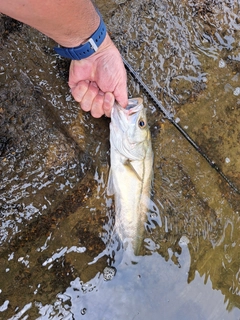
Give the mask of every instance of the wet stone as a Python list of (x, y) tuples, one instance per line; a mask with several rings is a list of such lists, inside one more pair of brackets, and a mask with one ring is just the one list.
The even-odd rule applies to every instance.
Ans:
[(116, 268), (112, 267), (105, 267), (103, 271), (103, 277), (105, 281), (109, 281), (113, 279), (116, 274)]
[[(55, 61), (51, 50), (45, 50), (54, 46), (50, 39), (40, 35), (37, 31), (6, 16), (0, 15), (0, 32), (2, 36), (0, 45), (1, 55), (1, 66), (8, 66), (7, 69), (1, 67), (0, 73), (4, 79), (0, 83), (0, 169), (1, 175), (0, 198), (0, 209), (1, 221), (0, 242), (3, 246), (9, 239), (14, 238), (15, 233), (27, 228), (28, 221), (36, 219), (40, 215), (48, 213), (74, 189), (85, 174), (83, 171), (90, 167), (88, 158), (72, 137), (64, 120), (55, 110), (55, 105), (63, 109), (68, 107), (65, 96), (60, 94), (60, 87), (66, 92), (68, 88), (65, 75), (68, 71), (69, 62), (61, 63)], [(57, 97), (50, 89), (56, 87)], [(74, 104), (70, 100), (69, 105)]]

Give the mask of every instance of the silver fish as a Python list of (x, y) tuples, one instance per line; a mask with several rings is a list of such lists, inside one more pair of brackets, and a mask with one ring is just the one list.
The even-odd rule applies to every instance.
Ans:
[(123, 242), (131, 243), (133, 251), (137, 255), (141, 243), (144, 226), (147, 216), (148, 207), (150, 200), (150, 193), (153, 171), (153, 155), (151, 143), (151, 137), (146, 115), (146, 110), (143, 105), (143, 101), (141, 98), (130, 99), (126, 110), (116, 103), (112, 110), (110, 128), (110, 158), (111, 166), (109, 175), (107, 191), (108, 195), (114, 195), (115, 209), (116, 214), (115, 223), (115, 231)]

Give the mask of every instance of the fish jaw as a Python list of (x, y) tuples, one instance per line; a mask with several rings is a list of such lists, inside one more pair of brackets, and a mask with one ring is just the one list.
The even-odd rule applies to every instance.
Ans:
[[(134, 99), (130, 99), (126, 108), (121, 107), (116, 101), (112, 109), (111, 116), (111, 122), (112, 126), (122, 128), (122, 131), (124, 131), (128, 128), (130, 119), (130, 117), (133, 118), (133, 114), (134, 115), (139, 111), (144, 109), (143, 104), (143, 100), (140, 98), (136, 98)], [(135, 123), (134, 119), (131, 121)]]

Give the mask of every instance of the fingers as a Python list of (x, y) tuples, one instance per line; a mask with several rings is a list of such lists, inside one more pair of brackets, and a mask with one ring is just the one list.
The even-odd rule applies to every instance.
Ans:
[(89, 87), (89, 81), (87, 80), (83, 81), (79, 81), (77, 85), (73, 87), (69, 87), (71, 88), (71, 92), (73, 97), (76, 101), (80, 103), (81, 102)]
[(95, 97), (92, 103), (91, 108), (91, 115), (96, 118), (100, 118), (103, 114), (104, 115), (103, 107), (104, 101), (104, 93), (101, 91), (99, 91), (99, 92)]
[(113, 94), (109, 92), (105, 93), (105, 94), (103, 106), (103, 108), (104, 114), (108, 117), (112, 116), (111, 115), (111, 111), (115, 101), (115, 98)]
[(87, 112), (90, 111), (93, 117), (98, 118), (105, 114), (107, 117), (111, 117), (111, 110), (113, 106), (115, 99), (114, 95), (109, 92), (104, 93), (100, 90), (95, 82), (91, 82), (86, 80), (87, 81), (80, 81), (76, 86), (71, 89), (72, 94), (75, 100), (80, 103), (81, 109)]
[(69, 83), (74, 99), (80, 103), (82, 109), (86, 111), (90, 111), (93, 116), (98, 118), (105, 114), (106, 116), (111, 117), (111, 110), (114, 104), (115, 100), (124, 108), (128, 105), (127, 88), (127, 77), (126, 72), (120, 53), (108, 35), (107, 35), (104, 41), (101, 45), (96, 53), (85, 59), (79, 60), (72, 60), (69, 72)]
[(99, 89), (95, 83), (96, 82), (90, 82), (88, 86), (88, 88), (85, 93), (81, 101), (79, 101), (81, 104), (81, 108), (85, 111), (91, 111), (92, 107), (92, 104), (96, 96), (98, 95)]
[(114, 104), (115, 99), (113, 94), (109, 92), (108, 92), (104, 94), (100, 89), (98, 95), (96, 95), (93, 101), (91, 111), (92, 116), (96, 118), (99, 118), (103, 115), (110, 117), (111, 115), (111, 111)]
[(114, 92), (115, 99), (119, 104), (121, 106), (124, 108), (126, 108), (128, 104), (128, 95), (127, 86), (127, 82), (121, 82), (117, 87)]

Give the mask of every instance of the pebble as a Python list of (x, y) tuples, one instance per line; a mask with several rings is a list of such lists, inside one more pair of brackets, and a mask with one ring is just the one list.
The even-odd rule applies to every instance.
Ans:
[(219, 68), (224, 68), (226, 65), (225, 61), (222, 59), (220, 59), (219, 64)]
[(236, 87), (233, 93), (235, 96), (236, 96), (240, 95), (240, 87)]
[(113, 279), (116, 273), (116, 268), (112, 267), (105, 267), (103, 271), (103, 277), (105, 281), (108, 281)]
[(225, 163), (228, 163), (226, 164), (230, 163), (230, 159), (228, 157), (226, 158), (225, 159)]

